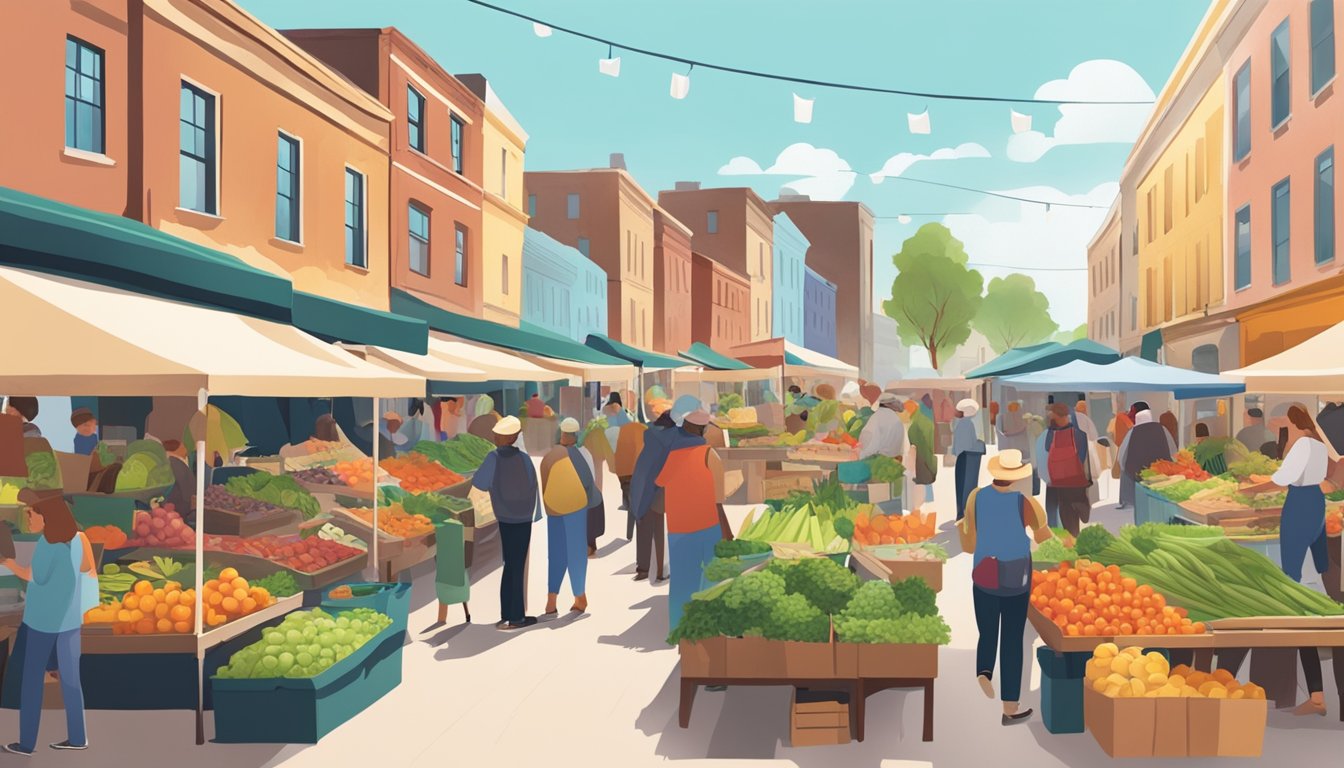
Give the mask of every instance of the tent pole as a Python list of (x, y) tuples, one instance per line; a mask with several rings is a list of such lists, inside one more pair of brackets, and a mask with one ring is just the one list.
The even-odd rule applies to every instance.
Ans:
[(380, 581), (382, 576), (378, 558), (379, 522), (379, 509), (377, 476), (379, 469), (380, 427), (380, 398), (376, 396), (372, 398), (372, 413), (373, 417), (371, 449), (373, 466), (372, 533), (370, 545), (370, 562), (375, 574), (374, 581)]
[(197, 682), (197, 699), (195, 716), (196, 734), (196, 745), (205, 744), (204, 718), (203, 627), (203, 536), (206, 457), (206, 438), (208, 431), (208, 390), (202, 387), (198, 393), (198, 413), (202, 416), (200, 434), (196, 435), (196, 477), (194, 546), (195, 556), (194, 570), (195, 582), (194, 631), (196, 642)]

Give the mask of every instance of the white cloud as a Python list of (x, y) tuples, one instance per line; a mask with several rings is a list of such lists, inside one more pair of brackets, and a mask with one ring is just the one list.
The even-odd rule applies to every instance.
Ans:
[[(1055, 146), (1097, 143), (1131, 143), (1137, 138), (1152, 108), (1151, 104), (1104, 105), (1090, 104), (1065, 104), (1058, 107), (1061, 116), (1055, 124), (1052, 136), (1035, 130), (1014, 134), (1008, 139), (1007, 152), (1009, 159), (1026, 163), (1035, 162)], [(1155, 97), (1153, 91), (1138, 73), (1127, 64), (1113, 60), (1089, 60), (1076, 65), (1066, 79), (1047, 81), (1034, 92), (1037, 99), (1064, 100), (1152, 101)]]
[(841, 200), (854, 184), (855, 175), (849, 164), (833, 150), (815, 147), (806, 143), (796, 143), (785, 148), (770, 167), (763, 169), (753, 159), (742, 156), (734, 157), (718, 171), (719, 175), (730, 176), (768, 175), (797, 177), (781, 187), (781, 191), (807, 195), (816, 200)]
[(989, 151), (978, 143), (968, 142), (957, 146), (940, 148), (928, 155), (906, 152), (900, 153), (889, 158), (880, 171), (870, 174), (871, 181), (875, 184), (880, 184), (885, 178), (899, 176), (918, 162), (932, 160), (950, 160), (968, 158), (991, 158)]

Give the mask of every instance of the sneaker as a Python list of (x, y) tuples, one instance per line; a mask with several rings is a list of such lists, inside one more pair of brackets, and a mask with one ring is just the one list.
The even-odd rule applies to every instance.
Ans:
[(520, 621), (507, 623), (503, 628), (506, 631), (513, 631), (522, 629), (536, 625), (539, 620), (535, 617), (527, 616)]
[(1033, 715), (1033, 709), (1028, 708), (1012, 714), (1003, 714), (1001, 722), (1005, 726), (1015, 725), (1026, 722)]
[(498, 630), (503, 630), (507, 628), (510, 623), (506, 620), (501, 620), (493, 626)]
[(73, 744), (67, 740), (61, 742), (49, 744), (50, 748), (54, 750), (80, 751), (88, 749), (88, 744), (80, 745)]
[(22, 756), (33, 756), (33, 750), (24, 750), (18, 742), (5, 744), (3, 748), (5, 752)]

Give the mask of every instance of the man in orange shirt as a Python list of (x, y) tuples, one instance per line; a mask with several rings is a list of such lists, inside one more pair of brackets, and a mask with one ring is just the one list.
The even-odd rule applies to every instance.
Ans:
[(627, 511), (627, 541), (633, 540), (636, 520), (630, 505), (630, 486), (636, 462), (644, 444), (644, 433), (647, 428), (645, 424), (633, 420), (618, 428), (613, 463), (613, 471), (617, 475), (622, 493), (622, 505)]
[(671, 451), (655, 482), (663, 490), (671, 571), (668, 602), (669, 628), (675, 628), (680, 620), (684, 607), (700, 587), (703, 569), (715, 557), (715, 544), (725, 536), (719, 520), (723, 517), (723, 467), (719, 456), (702, 438), (711, 417), (705, 410), (697, 410), (685, 416), (681, 429), (687, 436), (701, 439)]

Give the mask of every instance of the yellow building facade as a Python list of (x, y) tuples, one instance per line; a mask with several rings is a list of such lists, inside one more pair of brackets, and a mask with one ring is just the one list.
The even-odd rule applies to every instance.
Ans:
[(1138, 324), (1143, 332), (1183, 323), (1213, 312), (1224, 305), (1224, 247), (1223, 243), (1225, 198), (1223, 182), (1225, 91), (1224, 78), (1220, 76), (1207, 90), (1137, 186), (1136, 201), (1138, 221)]
[[(483, 317), (487, 320), (515, 327), (520, 324), (522, 291), (522, 254), (525, 230), (529, 220), (524, 189), (524, 159), (528, 134), (508, 111), (488, 83), (482, 83), (485, 117), (483, 129), (484, 172), (483, 177)], [(470, 76), (463, 76), (464, 81), (475, 87)]]

